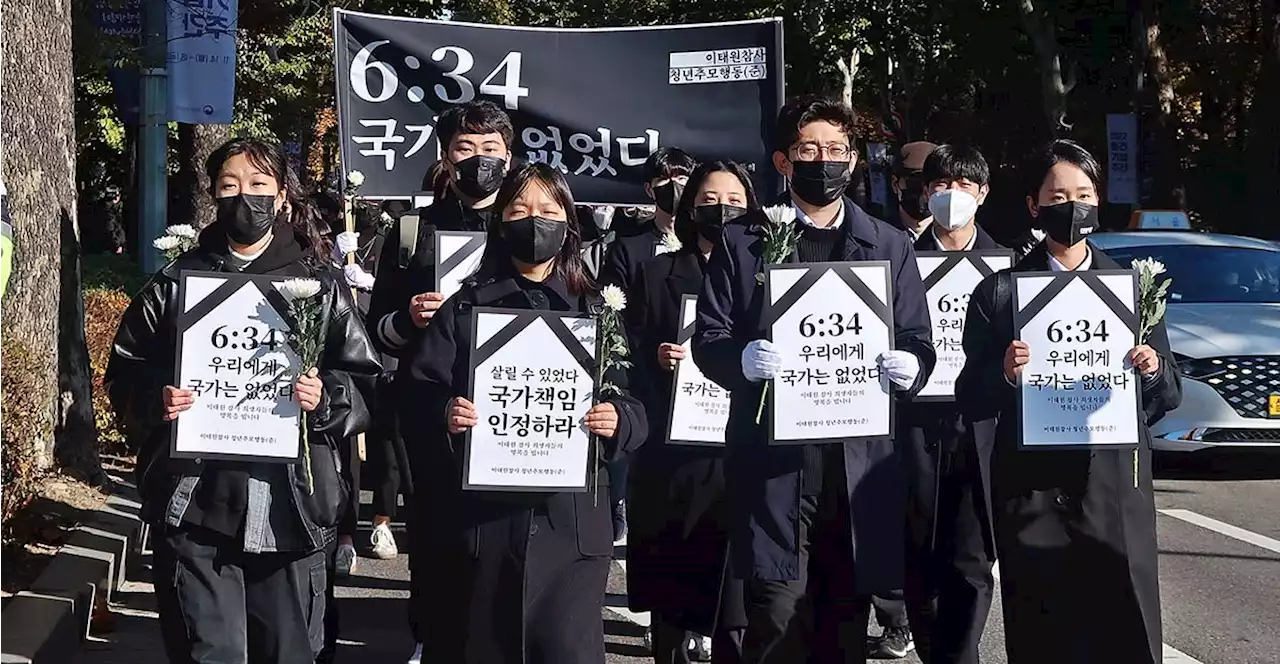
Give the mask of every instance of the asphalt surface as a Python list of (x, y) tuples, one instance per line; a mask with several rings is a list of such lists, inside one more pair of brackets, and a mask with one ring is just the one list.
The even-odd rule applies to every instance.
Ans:
[[(1199, 462), (1162, 469), (1156, 485), (1160, 544), (1160, 572), (1166, 664), (1280, 664), (1280, 478), (1280, 456), (1265, 457), (1237, 457), (1227, 461)], [(397, 560), (360, 559), (356, 575), (342, 582), (338, 590), (342, 621), (339, 662), (404, 663), (414, 647), (406, 626), (408, 587), (407, 556), (403, 550)], [(128, 588), (114, 597), (115, 629), (92, 640), (82, 653), (78, 664), (164, 664), (153, 598), (146, 568), (133, 570)], [(624, 560), (613, 566), (603, 618), (610, 664), (636, 664), (653, 661), (643, 655), (642, 636), (649, 617), (626, 612)], [(996, 598), (982, 643), (982, 662), (1005, 664), (1000, 601)], [(900, 662), (920, 662), (913, 654)], [(625, 558), (625, 547), (618, 547), (619, 558)]]

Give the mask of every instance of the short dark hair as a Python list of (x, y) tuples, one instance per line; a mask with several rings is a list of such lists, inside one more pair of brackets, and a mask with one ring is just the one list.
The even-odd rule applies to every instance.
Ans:
[(799, 138), (800, 132), (803, 127), (815, 122), (826, 121), (840, 128), (853, 147), (857, 118), (855, 113), (843, 103), (816, 95), (795, 98), (787, 102), (779, 112), (774, 134), (774, 147), (776, 151), (786, 154)]
[(936, 147), (927, 157), (922, 167), (922, 175), (925, 182), (944, 180), (949, 182), (964, 179), (982, 186), (988, 185), (990, 180), (990, 170), (987, 162), (979, 150), (968, 145), (944, 144)]
[(494, 103), (487, 100), (479, 100), (451, 107), (440, 115), (436, 127), (437, 134), (442, 150), (447, 150), (449, 145), (457, 134), (482, 134), (497, 133), (501, 135), (508, 149), (512, 149), (514, 137), (514, 128), (509, 115)]
[(588, 275), (581, 255), (582, 235), (575, 203), (565, 176), (557, 169), (543, 163), (526, 162), (510, 170), (497, 194), (493, 214), (488, 227), (488, 238), (477, 274), (494, 274), (509, 268), (510, 254), (503, 241), (502, 228), (503, 221), (501, 212), (528, 186), (536, 182), (547, 189), (555, 200), (565, 209), (568, 228), (565, 241), (556, 257), (553, 269), (555, 274), (563, 279), (572, 295), (580, 295), (595, 292), (595, 286)]
[(751, 212), (760, 208), (756, 195), (754, 185), (748, 172), (739, 164), (733, 161), (720, 160), (701, 163), (690, 176), (677, 207), (674, 223), (674, 233), (685, 247), (696, 247), (697, 233), (693, 215), (697, 202), (698, 192), (705, 180), (713, 173), (724, 172), (732, 174), (742, 183), (746, 196), (746, 208)]
[(1066, 139), (1054, 139), (1031, 155), (1023, 169), (1026, 178), (1025, 189), (1027, 195), (1036, 198), (1050, 170), (1059, 163), (1069, 163), (1081, 169), (1089, 178), (1096, 189), (1100, 190), (1101, 178), (1101, 168), (1097, 160), (1084, 148), (1074, 141)]
[(682, 149), (674, 147), (660, 147), (650, 155), (643, 166), (643, 174), (646, 184), (655, 180), (668, 179), (681, 176), (689, 176), (698, 164), (695, 159)]

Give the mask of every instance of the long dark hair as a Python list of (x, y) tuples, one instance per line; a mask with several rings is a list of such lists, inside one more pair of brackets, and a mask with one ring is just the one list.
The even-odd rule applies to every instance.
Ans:
[(752, 181), (747, 171), (739, 163), (728, 160), (715, 160), (701, 163), (691, 174), (678, 204), (674, 222), (674, 231), (684, 248), (696, 247), (698, 235), (694, 215), (699, 190), (712, 173), (725, 172), (734, 176), (742, 183), (746, 196), (746, 207), (750, 212), (760, 209)]
[[(236, 138), (225, 143), (210, 155), (205, 165), (210, 184), (210, 195), (216, 197), (216, 186), (222, 166), (232, 157), (242, 154), (258, 170), (274, 178), (285, 195), (285, 205), (281, 214), (290, 225), (300, 240), (309, 247), (318, 259), (325, 260), (331, 251), (331, 242), (322, 234), (321, 227), (327, 226), (314, 202), (304, 193), (296, 173), (290, 167), (281, 145), (250, 138)], [(225, 231), (218, 229), (219, 233), (225, 235)]]
[(555, 259), (553, 273), (564, 281), (571, 293), (578, 296), (594, 292), (597, 288), (587, 274), (581, 255), (582, 236), (574, 201), (566, 180), (558, 170), (541, 163), (526, 163), (509, 171), (497, 195), (493, 216), (489, 224), (487, 242), (477, 274), (490, 275), (508, 270), (511, 264), (510, 252), (506, 248), (502, 233), (502, 212), (527, 187), (535, 184), (543, 186), (565, 210), (567, 221), (566, 239)]

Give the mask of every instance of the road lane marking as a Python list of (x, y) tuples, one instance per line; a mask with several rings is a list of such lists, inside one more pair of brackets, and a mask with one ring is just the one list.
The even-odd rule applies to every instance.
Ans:
[(1167, 644), (1163, 644), (1162, 664), (1203, 664), (1202, 662), (1172, 647)]
[(1180, 509), (1160, 509), (1158, 513), (1190, 523), (1232, 538), (1280, 554), (1280, 541), (1238, 527), (1188, 510)]

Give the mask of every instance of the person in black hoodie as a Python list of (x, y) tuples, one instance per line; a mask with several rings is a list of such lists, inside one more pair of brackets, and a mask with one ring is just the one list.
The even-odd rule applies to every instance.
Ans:
[[(573, 201), (564, 177), (546, 164), (527, 164), (509, 174), (500, 191), (480, 269), (437, 313), (402, 365), (401, 412), (407, 444), (418, 448), (425, 465), (418, 493), (419, 512), (415, 526), (432, 545), (414, 553), (432, 576), (433, 600), (425, 620), (446, 637), (424, 642), (422, 661), (485, 664), (599, 664), (605, 658), (601, 614), (613, 547), (606, 476), (597, 468), (588, 470), (588, 492), (464, 491), (462, 484), (465, 432), (492, 413), (480, 412), (464, 395), (471, 381), (470, 354), (474, 307), (544, 310), (589, 314), (599, 310), (601, 299), (585, 274), (580, 256), (580, 232)], [(630, 396), (608, 398), (590, 409), (582, 423), (598, 437), (601, 464), (644, 442), (648, 424), (641, 404)], [(614, 370), (605, 379), (625, 390), (626, 376)]]
[(650, 419), (650, 440), (633, 455), (629, 481), (628, 596), (631, 611), (652, 613), (652, 648), (656, 664), (690, 662), (687, 645), (692, 634), (711, 635), (710, 654), (700, 635), (693, 655), (700, 660), (709, 655), (713, 662), (738, 662), (741, 645), (741, 629), (746, 626), (741, 582), (727, 575), (728, 535), (728, 509), (725, 496), (722, 447), (680, 446), (667, 444), (667, 425), (672, 404), (672, 373), (685, 358), (684, 347), (678, 344), (683, 296), (698, 294), (707, 259), (720, 240), (725, 225), (759, 207), (749, 174), (736, 162), (714, 161), (701, 164), (691, 175), (679, 205), (674, 228), (682, 248), (641, 264), (628, 294), (627, 323), (633, 346), (632, 384)]
[[(279, 147), (255, 140), (237, 138), (212, 153), (206, 166), (217, 208), (217, 220), (200, 234), (198, 245), (155, 274), (134, 299), (119, 325), (105, 379), (112, 405), (138, 451), (138, 479), (144, 519), (154, 526), (154, 579), (164, 645), (170, 661), (265, 661), (294, 664), (311, 664), (322, 645), (326, 578), (324, 549), (331, 544), (349, 491), (342, 479), (337, 440), (358, 434), (370, 424), (366, 401), (380, 366), (347, 295), (326, 266), (328, 250), (317, 229), (315, 209), (302, 195)], [(294, 395), (308, 415), (311, 479), (302, 463), (283, 464), (173, 459), (168, 454), (173, 421), (194, 404), (195, 394), (171, 385), (175, 370), (180, 273), (189, 270), (287, 276), (319, 280), (326, 325), (321, 365), (307, 371), (295, 384)]]

